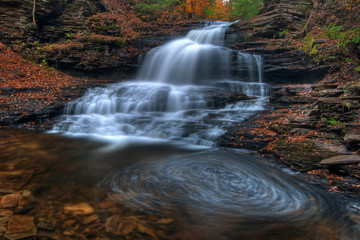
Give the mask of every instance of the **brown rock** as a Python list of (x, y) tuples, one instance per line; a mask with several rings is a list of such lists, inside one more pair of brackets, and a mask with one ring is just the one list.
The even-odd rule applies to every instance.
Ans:
[(154, 239), (158, 239), (158, 237), (154, 230), (150, 228), (144, 226), (140, 224), (138, 224), (137, 229), (138, 231), (143, 233), (147, 235), (152, 237)]
[(75, 215), (88, 215), (94, 213), (94, 210), (88, 203), (84, 202), (83, 203), (73, 204), (74, 205), (68, 204), (64, 206), (65, 211), (67, 211), (73, 213)]
[(19, 193), (13, 193), (15, 194), (4, 195), (6, 196), (2, 197), (0, 204), (0, 207), (5, 208), (11, 208), (16, 207), (21, 196)]
[(125, 236), (131, 233), (136, 230), (137, 226), (138, 226), (138, 222), (131, 219), (124, 218), (117, 216), (111, 216), (113, 217), (109, 217), (106, 221), (105, 226), (107, 232), (112, 233), (118, 235)]
[(8, 209), (0, 209), (0, 217), (8, 217), (12, 216), (14, 212)]
[(8, 224), (8, 228), (5, 234), (5, 235), (8, 239), (13, 240), (29, 237), (35, 235), (37, 231), (36, 227), (34, 223), (34, 217), (30, 216), (20, 215), (13, 215), (10, 219)]
[(0, 215), (0, 235), (6, 232), (7, 230), (8, 220), (9, 222), (10, 217), (1, 217)]
[(86, 225), (87, 224), (95, 222), (99, 220), (99, 219), (98, 215), (94, 214), (91, 215), (87, 216), (86, 216), (83, 218), (81, 222)]
[(18, 171), (4, 172), (0, 172), (0, 190), (3, 189), (19, 189), (29, 181), (33, 174), (33, 171), (25, 170), (16, 170)]
[(344, 138), (344, 141), (347, 143), (356, 142), (360, 142), (360, 134), (351, 133), (347, 133)]
[(169, 224), (173, 222), (174, 220), (170, 218), (162, 218), (164, 219), (160, 219), (156, 221), (156, 224)]
[(333, 165), (340, 165), (353, 164), (360, 163), (360, 156), (358, 155), (339, 155), (337, 156), (325, 159), (320, 162), (320, 165), (330, 166)]

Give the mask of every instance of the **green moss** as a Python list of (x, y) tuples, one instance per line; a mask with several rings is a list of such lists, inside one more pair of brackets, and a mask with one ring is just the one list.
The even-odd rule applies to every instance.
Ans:
[(312, 141), (305, 141), (301, 142), (297, 141), (293, 142), (289, 142), (284, 139), (278, 141), (276, 146), (275, 146), (274, 150), (279, 157), (282, 161), (290, 166), (294, 169), (300, 171), (308, 171), (318, 167), (318, 165), (323, 159), (331, 157), (336, 155), (336, 153), (324, 150), (319, 149)]

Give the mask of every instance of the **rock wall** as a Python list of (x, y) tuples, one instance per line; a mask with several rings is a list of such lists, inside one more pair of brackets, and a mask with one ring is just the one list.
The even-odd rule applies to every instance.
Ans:
[(331, 66), (328, 64), (322, 64), (316, 63), (303, 51), (289, 44), (284, 37), (285, 34), (290, 34), (295, 31), (301, 31), (305, 25), (313, 5), (311, 0), (299, 0), (295, 1), (287, 0), (268, 0), (264, 2), (264, 7), (256, 17), (247, 21), (241, 21), (231, 26), (227, 32), (226, 39), (227, 46), (231, 48), (241, 50), (248, 53), (262, 55), (264, 62), (264, 81), (274, 83), (296, 83), (313, 82), (322, 78)]
[(84, 22), (86, 18), (98, 12), (105, 11), (105, 7), (100, 0), (49, 0), (35, 1), (35, 25), (33, 22), (33, 18), (34, 0), (2, 0), (0, 3), (0, 35), (1, 41), (9, 45), (17, 45), (20, 43), (26, 43), (35, 41), (39, 41), (53, 42), (65, 37), (65, 34), (80, 31), (85, 31), (86, 26)]

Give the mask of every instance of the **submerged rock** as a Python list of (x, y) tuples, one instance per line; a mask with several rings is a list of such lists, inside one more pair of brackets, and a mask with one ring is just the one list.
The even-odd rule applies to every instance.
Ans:
[(24, 238), (36, 235), (37, 229), (34, 223), (34, 217), (30, 216), (20, 215), (13, 215), (10, 219), (9, 221), (7, 230), (5, 234), (6, 237), (11, 240), (15, 240)]
[(89, 203), (81, 202), (83, 203), (73, 204), (74, 205), (69, 204), (64, 206), (64, 210), (73, 213), (75, 215), (88, 215), (94, 213), (95, 209), (88, 204)]
[(106, 221), (105, 226), (107, 232), (112, 233), (117, 235), (126, 236), (133, 232), (137, 229), (138, 223), (137, 221), (134, 221), (134, 219), (129, 219), (118, 216), (111, 216), (113, 217), (109, 217)]
[(13, 193), (15, 194), (10, 194), (6, 195), (1, 198), (0, 207), (5, 208), (11, 208), (16, 207), (21, 196), (19, 193)]

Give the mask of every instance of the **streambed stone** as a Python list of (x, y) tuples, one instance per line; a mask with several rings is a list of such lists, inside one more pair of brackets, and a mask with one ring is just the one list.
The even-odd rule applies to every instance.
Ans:
[(33, 174), (33, 171), (25, 170), (15, 170), (17, 171), (12, 171), (0, 172), (0, 188), (1, 192), (12, 192), (13, 190), (17, 190), (21, 188), (23, 186), (29, 181)]
[(9, 220), (7, 230), (5, 234), (6, 237), (11, 240), (15, 240), (24, 238), (36, 235), (37, 230), (35, 225), (34, 222), (34, 217), (30, 216), (20, 215), (13, 215)]
[(107, 219), (105, 224), (106, 232), (112, 233), (116, 235), (119, 235), (124, 236), (128, 235), (134, 231), (135, 231), (138, 226), (138, 222), (133, 220), (134, 219), (129, 219), (118, 216), (112, 216)]
[(21, 196), (19, 193), (15, 193), (13, 194), (9, 194), (2, 197), (0, 203), (0, 207), (5, 208), (11, 208), (16, 207)]
[(64, 210), (73, 213), (75, 215), (88, 215), (94, 213), (94, 208), (91, 207), (88, 203), (84, 202), (76, 204), (68, 204), (64, 206)]

